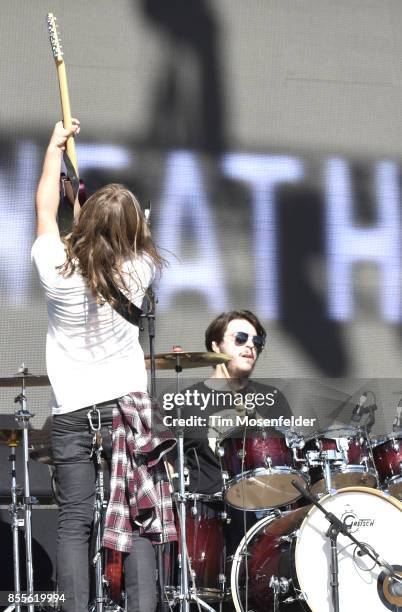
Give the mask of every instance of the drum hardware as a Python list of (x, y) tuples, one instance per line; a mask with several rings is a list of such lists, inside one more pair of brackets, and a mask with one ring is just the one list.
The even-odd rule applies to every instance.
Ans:
[(279, 596), (285, 594), (289, 591), (290, 586), (289, 582), (286, 578), (282, 577), (279, 578), (273, 575), (269, 582), (269, 586), (273, 591), (274, 597), (273, 608), (273, 612), (279, 612)]
[(286, 443), (287, 445), (290, 449), (299, 450), (303, 449), (305, 445), (305, 437), (299, 434), (296, 431), (286, 432)]
[(292, 532), (292, 533), (285, 535), (284, 535), (279, 538), (279, 542), (282, 543), (291, 543), (294, 537), (296, 537), (297, 533), (298, 532)]
[[(26, 589), (27, 595), (33, 596), (34, 590), (32, 549), (32, 507), (37, 501), (30, 493), (30, 485), (28, 464), (29, 458), (29, 444), (28, 431), (30, 427), (29, 420), (34, 415), (29, 412), (25, 392), (27, 386), (39, 386), (49, 384), (48, 378), (31, 374), (22, 362), (17, 374), (7, 377), (0, 378), (0, 386), (6, 387), (21, 386), (21, 393), (15, 397), (14, 403), (20, 405), (15, 410), (14, 416), (18, 425), (14, 427), (9, 440), (11, 451), (10, 455), (12, 467), (12, 480), (11, 491), (12, 501), (10, 509), (13, 545), (14, 587), (16, 595), (21, 592), (20, 568), (20, 562), (18, 546), (19, 536), (19, 531), (23, 529), (25, 534)], [(16, 482), (16, 466), (15, 449), (18, 443), (15, 429), (22, 429), (24, 474), (23, 503), (18, 505), (17, 493), (19, 489)], [(20, 612), (21, 607), (18, 603), (8, 607), (7, 611), (15, 610)], [(27, 607), (28, 612), (34, 612), (34, 607), (31, 603)], [(23, 520), (18, 516), (21, 509), (23, 513)]]
[(290, 586), (290, 581), (286, 578), (282, 577), (278, 578), (278, 577), (273, 575), (270, 580), (269, 585), (273, 590), (279, 592), (277, 593), (285, 594), (289, 592)]
[[(145, 299), (144, 317), (148, 319), (148, 329), (150, 354), (144, 358), (146, 368), (151, 370), (151, 397), (157, 397), (156, 384), (156, 369), (175, 370), (177, 381), (177, 393), (179, 393), (179, 375), (184, 368), (195, 368), (222, 363), (230, 361), (231, 357), (223, 353), (217, 354), (213, 352), (186, 352), (179, 346), (174, 346), (172, 352), (160, 354), (155, 354), (155, 308), (157, 300), (151, 286)], [(179, 470), (178, 471), (179, 491), (184, 494), (186, 483), (184, 459), (183, 432), (177, 442)], [(159, 590), (162, 612), (166, 609), (165, 600), (165, 592), (164, 571), (161, 548), (158, 546), (157, 558)], [(183, 601), (187, 600), (182, 611), (189, 612), (188, 593), (187, 564), (182, 563), (182, 578), (180, 591)], [(181, 524), (184, 529), (184, 540), (185, 538), (185, 509), (183, 505), (184, 501), (179, 501)], [(180, 418), (180, 407), (178, 407), (178, 417)]]
[(267, 455), (268, 456), (264, 457), (264, 463), (266, 468), (271, 469), (272, 467), (272, 461), (271, 457)]
[(215, 453), (219, 458), (224, 456), (225, 451), (223, 450), (225, 449), (217, 444), (216, 443)]
[[(20, 562), (19, 557), (19, 546), (18, 544), (19, 530), (24, 528), (24, 520), (19, 517), (19, 513), (22, 508), (22, 505), (18, 503), (18, 496), (21, 494), (22, 490), (17, 484), (16, 479), (16, 454), (15, 450), (19, 443), (17, 432), (13, 429), (7, 442), (10, 448), (10, 455), (9, 459), (11, 463), (11, 504), (9, 508), (11, 523), (13, 546), (14, 580), (14, 588), (16, 593), (19, 593), (21, 589), (19, 567)], [(15, 609), (19, 612), (20, 606), (16, 604)]]
[[(178, 432), (177, 446), (178, 456), (178, 471), (179, 489), (177, 497), (178, 514), (180, 529), (180, 557), (183, 555), (184, 561), (180, 558), (179, 563), (180, 575), (180, 583), (178, 597), (181, 612), (190, 612), (190, 602), (193, 601), (205, 609), (214, 612), (214, 610), (204, 601), (197, 596), (195, 588), (189, 588), (189, 569), (191, 573), (191, 562), (188, 554), (186, 538), (186, 499), (184, 473), (184, 433), (182, 429)], [(167, 354), (155, 356), (156, 367), (163, 369), (173, 369), (176, 373), (176, 393), (179, 394), (180, 390), (180, 374), (184, 368), (198, 367), (213, 364), (228, 362), (232, 358), (222, 353), (186, 353), (179, 347), (175, 347), (173, 352)], [(177, 417), (181, 418), (181, 407), (177, 405)]]
[(305, 601), (305, 597), (304, 597), (303, 593), (298, 593), (297, 595), (286, 598), (283, 602), (286, 605), (292, 604), (297, 602), (300, 601)]
[(219, 515), (222, 521), (227, 522), (225, 523), (230, 524), (231, 520), (226, 511), (223, 511), (219, 513)]
[(331, 551), (331, 570), (330, 568), (331, 577), (330, 582), (334, 612), (339, 612), (339, 572), (338, 561), (337, 538), (340, 533), (350, 539), (357, 547), (363, 555), (367, 555), (381, 568), (391, 577), (397, 581), (400, 579), (398, 575), (394, 570), (393, 566), (379, 556), (373, 547), (358, 540), (353, 536), (348, 526), (336, 516), (332, 512), (328, 512), (315, 496), (303, 489), (297, 481), (293, 481), (292, 484), (301, 494), (305, 498), (316, 506), (323, 513), (330, 524), (326, 536), (330, 539)]

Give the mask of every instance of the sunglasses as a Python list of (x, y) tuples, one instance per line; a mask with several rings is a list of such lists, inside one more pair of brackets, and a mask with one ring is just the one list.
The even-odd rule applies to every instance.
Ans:
[(263, 336), (257, 335), (252, 336), (252, 335), (245, 332), (240, 331), (235, 333), (230, 334), (234, 339), (235, 345), (241, 346), (245, 345), (251, 336), (253, 344), (257, 351), (261, 351), (264, 347), (265, 343), (265, 340)]

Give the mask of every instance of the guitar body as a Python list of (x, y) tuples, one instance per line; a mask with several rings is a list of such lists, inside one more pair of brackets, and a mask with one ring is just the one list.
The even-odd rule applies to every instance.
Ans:
[(105, 549), (105, 577), (108, 583), (109, 597), (115, 603), (119, 604), (121, 599), (122, 593), (123, 561), (122, 553), (111, 549)]

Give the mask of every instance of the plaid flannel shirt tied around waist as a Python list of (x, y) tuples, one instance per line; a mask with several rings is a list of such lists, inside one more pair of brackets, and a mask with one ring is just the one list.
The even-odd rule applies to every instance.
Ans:
[(102, 546), (124, 552), (130, 552), (133, 541), (132, 533), (134, 529), (138, 529), (141, 535), (147, 537), (155, 544), (177, 540), (170, 488), (164, 462), (162, 458), (176, 443), (172, 433), (163, 425), (157, 404), (152, 401), (149, 395), (142, 393), (131, 393), (117, 400), (119, 408), (114, 408), (113, 419), (113, 438), (110, 497), (106, 515)]

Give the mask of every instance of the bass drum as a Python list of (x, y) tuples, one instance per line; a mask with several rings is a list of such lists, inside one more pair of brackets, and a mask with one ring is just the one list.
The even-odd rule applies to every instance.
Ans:
[[(253, 526), (242, 540), (234, 557), (231, 574), (231, 588), (235, 609), (239, 612), (250, 610), (254, 612), (266, 612), (275, 610), (273, 584), (277, 580), (280, 589), (278, 610), (292, 612), (303, 610), (317, 612), (333, 612), (331, 596), (330, 577), (331, 552), (329, 540), (326, 536), (329, 524), (324, 515), (317, 507), (311, 506), (284, 513), (278, 518), (266, 517)], [(361, 487), (352, 487), (337, 491), (335, 495), (327, 495), (320, 500), (327, 511), (332, 512), (348, 525), (352, 534), (358, 539), (371, 546), (400, 573), (401, 564), (400, 541), (399, 535), (402, 529), (402, 503), (377, 490)], [(355, 545), (347, 538), (340, 534), (338, 540), (339, 586), (340, 610), (368, 610), (372, 612), (381, 612), (402, 610), (402, 598), (391, 594), (388, 588), (389, 580), (377, 565), (367, 556), (359, 556)]]

